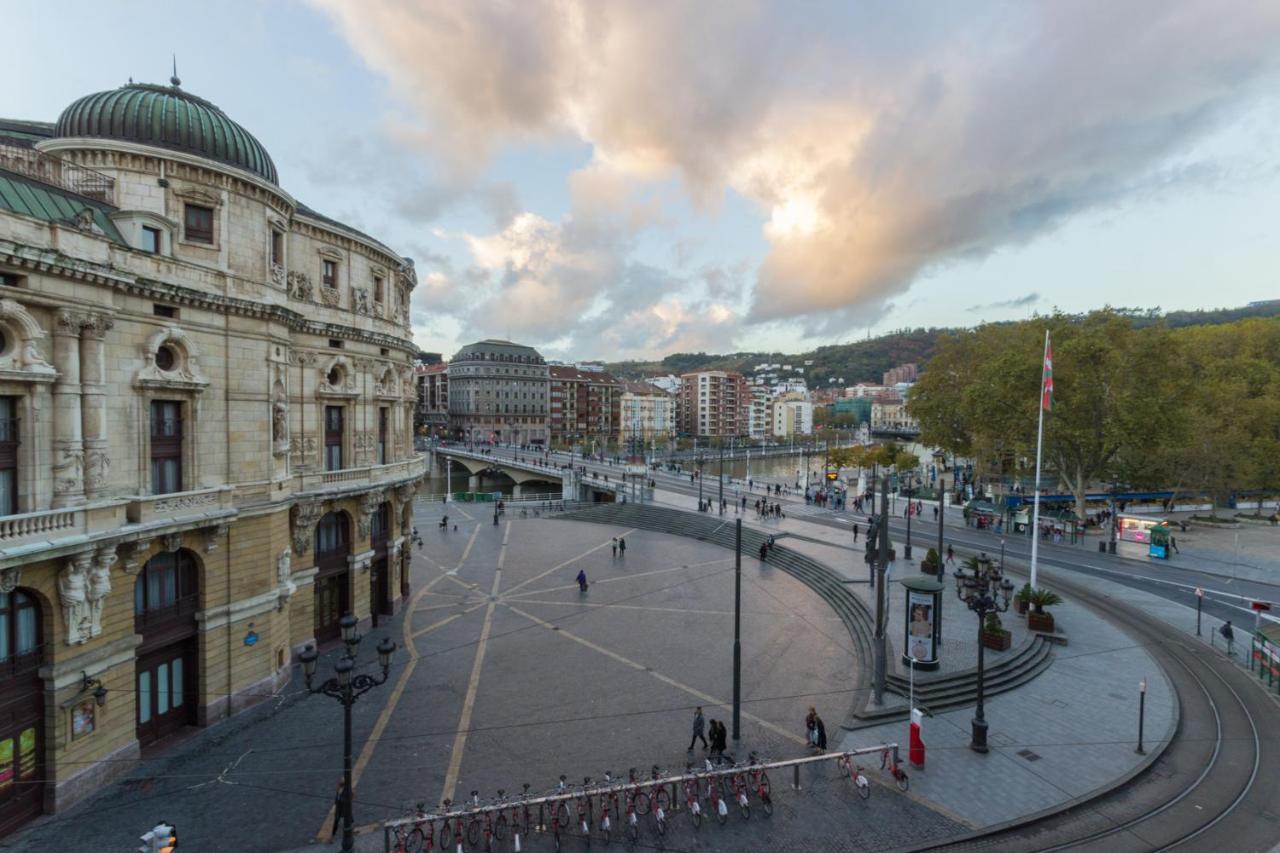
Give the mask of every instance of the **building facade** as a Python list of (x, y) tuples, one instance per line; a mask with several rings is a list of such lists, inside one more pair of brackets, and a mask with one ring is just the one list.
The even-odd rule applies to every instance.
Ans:
[(918, 420), (912, 417), (907, 411), (906, 403), (900, 400), (873, 403), (871, 413), (871, 426), (872, 430), (912, 433), (919, 433), (919, 425)]
[(619, 432), (622, 443), (626, 446), (635, 439), (647, 445), (664, 445), (676, 434), (675, 401), (673, 397), (655, 386), (643, 381), (625, 381), (621, 383)]
[(449, 362), (447, 368), (449, 429), (453, 438), (463, 441), (505, 443), (520, 445), (545, 445), (549, 439), (549, 376), (547, 363), (535, 349), (508, 341), (489, 339), (464, 346)]
[(418, 434), (441, 438), (448, 437), (448, 380), (447, 365), (442, 362), (427, 364), (418, 363), (415, 367), (416, 398), (415, 427)]
[(738, 372), (710, 370), (683, 374), (681, 378), (680, 405), (680, 433), (701, 437), (719, 437), (742, 436), (748, 433), (751, 397), (747, 380)]
[(883, 384), (886, 386), (892, 386), (902, 383), (914, 383), (918, 378), (918, 366), (914, 363), (906, 363), (890, 369), (883, 374)]
[(749, 386), (750, 397), (749, 401), (747, 433), (748, 437), (759, 440), (767, 439), (772, 433), (771, 408), (771, 394), (769, 388), (762, 384), (752, 382)]
[(54, 123), (0, 120), (0, 517), (0, 779), (0, 837), (41, 811), (62, 810), (128, 767), (143, 747), (186, 727), (210, 725), (270, 694), (288, 680), (295, 651), (338, 635), (338, 617), (389, 615), (405, 592), (412, 499), (426, 468), (412, 450), (413, 355), (408, 309), (416, 279), (412, 264), (372, 238), (307, 208), (281, 188), (267, 150), (218, 108), (182, 90), (175, 79), (170, 87), (134, 84), (78, 99)]
[(798, 435), (810, 435), (813, 431), (813, 406), (808, 400), (797, 395), (774, 400), (771, 405), (772, 415), (772, 436), (780, 438), (787, 438)]

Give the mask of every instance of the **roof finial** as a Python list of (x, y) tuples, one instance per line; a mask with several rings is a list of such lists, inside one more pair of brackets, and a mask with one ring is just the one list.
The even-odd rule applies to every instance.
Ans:
[(176, 88), (180, 86), (181, 81), (177, 74), (176, 63), (176, 53), (173, 57), (173, 74), (170, 79), (170, 84)]

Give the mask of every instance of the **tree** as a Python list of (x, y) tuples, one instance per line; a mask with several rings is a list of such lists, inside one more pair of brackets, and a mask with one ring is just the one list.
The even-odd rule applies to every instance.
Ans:
[(1086, 489), (1127, 471), (1142, 471), (1143, 459), (1160, 460), (1182, 431), (1183, 409), (1169, 402), (1182, 398), (1187, 379), (1168, 367), (1179, 362), (1177, 343), (1162, 325), (1135, 330), (1129, 320), (1105, 309), (1080, 319), (1060, 314), (1017, 323), (984, 326), (940, 341), (938, 352), (909, 396), (908, 409), (921, 422), (921, 441), (977, 460), (979, 472), (1003, 472), (1008, 465), (1023, 457), (1034, 459), (1045, 328), (1051, 331), (1054, 357), (1053, 409), (1045, 417), (1044, 464), (1074, 497), (1077, 517), (1084, 520)]

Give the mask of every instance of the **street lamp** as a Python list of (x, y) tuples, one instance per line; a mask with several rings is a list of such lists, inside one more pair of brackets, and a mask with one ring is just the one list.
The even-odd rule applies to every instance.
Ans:
[(702, 509), (703, 499), (703, 467), (705, 463), (704, 453), (699, 450), (696, 459), (696, 465), (698, 470), (699, 504), (699, 508)]
[(1013, 584), (1003, 576), (1003, 566), (995, 564), (984, 552), (975, 562), (975, 567), (967, 571), (962, 566), (954, 572), (957, 596), (978, 618), (978, 652), (976, 713), (972, 721), (971, 750), (982, 753), (987, 753), (987, 725), (984, 713), (984, 650), (982, 635), (988, 614), (1008, 611)]
[(914, 513), (914, 505), (913, 498), (916, 493), (918, 482), (915, 472), (908, 472), (902, 475), (903, 488), (901, 490), (908, 498), (906, 535), (906, 540), (904, 544), (904, 556), (907, 561), (912, 560), (911, 541), (911, 520)]
[(317, 666), (318, 652), (309, 644), (299, 656), (304, 672), (306, 690), (311, 694), (322, 693), (339, 701), (344, 706), (344, 778), (341, 808), (343, 825), (342, 852), (347, 853), (354, 850), (352, 795), (353, 791), (352, 768), (352, 724), (351, 705), (362, 695), (374, 687), (385, 683), (388, 677), (391, 657), (397, 645), (386, 636), (376, 648), (382, 676), (376, 677), (361, 673), (353, 675), (358, 646), (363, 638), (356, 630), (357, 619), (349, 612), (339, 620), (342, 638), (346, 648), (345, 653), (334, 665), (334, 675), (319, 686), (312, 687)]

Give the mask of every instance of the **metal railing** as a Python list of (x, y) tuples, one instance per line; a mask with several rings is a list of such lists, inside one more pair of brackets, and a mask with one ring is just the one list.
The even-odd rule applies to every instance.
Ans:
[(659, 786), (671, 788), (671, 811), (678, 811), (683, 804), (678, 788), (686, 782), (718, 779), (748, 772), (794, 768), (793, 788), (799, 789), (799, 766), (827, 761), (837, 761), (862, 755), (892, 753), (892, 767), (899, 764), (899, 744), (887, 743), (876, 746), (777, 761), (759, 761), (752, 763), (735, 763), (724, 767), (682, 773), (678, 775), (596, 785), (586, 788), (569, 788), (531, 797), (513, 796), (500, 801), (458, 806), (439, 812), (425, 812), (406, 817), (383, 821), (385, 851), (391, 852), (394, 831), (400, 827), (447, 820), (470, 820), (514, 808), (526, 808), (573, 801), (586, 796), (594, 798), (616, 795), (623, 801), (627, 794), (650, 791)]
[(58, 157), (29, 148), (0, 143), (0, 168), (90, 198), (110, 204), (114, 203), (114, 179), (107, 175), (70, 162)]

